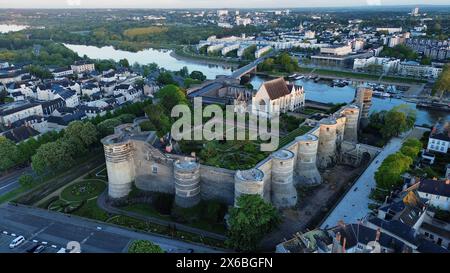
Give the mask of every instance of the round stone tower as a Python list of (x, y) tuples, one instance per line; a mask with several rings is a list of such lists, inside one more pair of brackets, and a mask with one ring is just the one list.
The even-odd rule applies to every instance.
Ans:
[(248, 194), (260, 195), (263, 199), (264, 191), (264, 181), (263, 183), (264, 174), (261, 170), (257, 169), (252, 169), (248, 170), (241, 171), (241, 170), (236, 171), (235, 176), (235, 207), (237, 204), (237, 200), (241, 195)]
[(294, 164), (295, 156), (291, 151), (285, 150), (280, 150), (272, 154), (272, 175), (271, 194), (271, 198), (272, 202), (275, 207), (280, 208), (292, 207), (296, 205), (297, 201), (297, 193), (293, 183)]
[(131, 190), (133, 179), (134, 181), (134, 167), (132, 151), (133, 150), (132, 143), (123, 135), (116, 134), (103, 138), (102, 141), (104, 148), (105, 157), (108, 179), (108, 196), (115, 199), (119, 198), (126, 197)]
[(371, 88), (367, 87), (359, 87), (357, 90), (356, 97), (355, 102), (356, 100), (356, 105), (360, 107), (360, 116), (359, 118), (360, 126), (365, 127), (368, 125), (369, 119), (369, 113), (372, 103), (372, 95), (373, 91)]
[(317, 168), (317, 157), (319, 141), (318, 137), (312, 134), (305, 134), (305, 135), (297, 137), (296, 140), (298, 144), (298, 151), (296, 167), (296, 171), (298, 178), (298, 183), (305, 185), (312, 185), (321, 184), (322, 180), (321, 176)]
[(328, 118), (323, 120), (322, 120), (320, 124), (319, 139), (318, 153), (317, 164), (320, 169), (328, 168), (334, 166), (337, 160), (337, 155), (336, 151), (337, 145), (336, 146), (337, 138), (337, 124), (336, 120)]
[(344, 135), (344, 140), (347, 141), (354, 142), (354, 143), (358, 142), (358, 120), (360, 111), (358, 106), (354, 105), (349, 105), (344, 109), (342, 113), (346, 118), (345, 128)]
[(200, 192), (200, 164), (194, 161), (182, 160), (177, 160), (174, 164), (175, 191), (175, 204), (180, 207), (186, 208), (195, 206), (199, 203), (201, 199)]

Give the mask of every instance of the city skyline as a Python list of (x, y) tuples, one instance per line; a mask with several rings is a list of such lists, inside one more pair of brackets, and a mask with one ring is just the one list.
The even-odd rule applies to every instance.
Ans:
[(51, 0), (43, 0), (38, 2), (30, 0), (19, 0), (12, 3), (7, 0), (0, 0), (0, 8), (179, 8), (249, 8), (300, 8), (329, 7), (376, 6), (426, 5), (444, 5), (449, 3), (444, 0), (421, 1), (401, 0), (390, 1), (382, 0), (345, 0), (337, 3), (329, 0), (308, 0), (300, 2), (293, 0), (283, 0), (279, 1), (269, 0), (251, 0), (243, 2), (236, 0), (231, 0), (226, 3), (215, 1), (198, 0), (180, 1), (182, 0), (152, 1), (151, 3), (141, 0), (130, 0), (125, 3), (122, 1), (95, 1), (95, 3), (82, 0), (67, 0), (63, 1)]

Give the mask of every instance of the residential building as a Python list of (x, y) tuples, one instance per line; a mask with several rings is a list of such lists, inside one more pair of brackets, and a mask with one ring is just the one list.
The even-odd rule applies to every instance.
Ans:
[(23, 102), (16, 102), (5, 105), (0, 108), (0, 122), (3, 124), (8, 126), (13, 123), (19, 120), (35, 115), (42, 116), (43, 114), (43, 110), (41, 105), (37, 103), (33, 103), (25, 101)]
[(443, 122), (441, 121), (436, 124), (433, 128), (430, 134), (428, 142), (427, 150), (430, 151), (442, 153), (447, 153), (450, 145), (450, 122)]
[(419, 184), (417, 191), (420, 197), (428, 201), (428, 204), (432, 206), (443, 210), (450, 211), (450, 179), (443, 180), (427, 179), (422, 179)]
[(405, 77), (409, 77), (427, 79), (437, 79), (444, 69), (440, 67), (430, 66), (420, 65), (420, 63), (412, 61), (405, 61), (407, 62), (402, 62), (398, 67), (398, 74)]
[(72, 69), (74, 73), (78, 74), (87, 73), (91, 72), (95, 70), (95, 66), (94, 63), (88, 61), (82, 60), (83, 61), (78, 61), (71, 65), (71, 69)]

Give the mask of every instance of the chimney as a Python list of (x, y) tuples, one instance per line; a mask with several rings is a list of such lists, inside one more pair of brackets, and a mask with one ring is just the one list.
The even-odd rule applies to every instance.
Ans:
[(341, 236), (340, 232), (337, 232), (336, 236), (336, 240), (339, 244), (341, 241)]
[(446, 179), (445, 183), (446, 185), (450, 185), (450, 179)]
[(379, 227), (376, 232), (376, 236), (375, 241), (377, 241), (378, 242), (380, 238), (381, 234), (381, 231)]
[(342, 253), (346, 253), (346, 237), (343, 238)]

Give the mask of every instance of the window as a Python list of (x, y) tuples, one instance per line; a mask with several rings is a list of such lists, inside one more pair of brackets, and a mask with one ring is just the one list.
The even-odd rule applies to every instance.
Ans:
[(156, 174), (157, 172), (157, 167), (156, 166), (152, 166), (152, 173)]

